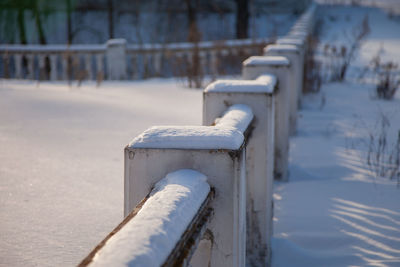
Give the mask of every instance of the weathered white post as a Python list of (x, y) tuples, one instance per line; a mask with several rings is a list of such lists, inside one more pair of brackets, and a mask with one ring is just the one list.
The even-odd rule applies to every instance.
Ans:
[(126, 53), (126, 39), (111, 39), (106, 42), (107, 48), (106, 53), (107, 65), (108, 79), (112, 80), (116, 80), (127, 79)]
[(264, 74), (273, 74), (277, 77), (278, 83), (278, 90), (275, 99), (275, 106), (276, 110), (275, 121), (275, 140), (274, 173), (274, 178), (280, 180), (288, 180), (288, 175), (287, 170), (288, 164), (289, 142), (289, 94), (290, 90), (289, 86), (290, 84), (288, 80), (293, 76), (293, 72), (291, 68), (290, 62), (286, 57), (278, 56), (253, 56), (243, 61), (242, 77), (247, 80), (250, 79), (254, 79)]
[(301, 59), (300, 66), (300, 72), (299, 76), (300, 76), (302, 80), (300, 86), (298, 96), (298, 103), (297, 105), (300, 109), (302, 105), (303, 88), (304, 78), (304, 71), (305, 49), (306, 42), (301, 40), (302, 39), (297, 39), (294, 37), (285, 37), (277, 39), (276, 44), (289, 45), (295, 45), (300, 51), (300, 61)]
[(293, 135), (295, 134), (297, 127), (297, 115), (299, 94), (301, 94), (302, 83), (301, 70), (302, 66), (301, 65), (302, 62), (301, 57), (302, 57), (301, 52), (296, 46), (290, 45), (269, 45), (264, 48), (264, 55), (277, 56), (283, 56), (289, 59), (293, 73), (293, 75), (288, 81), (290, 90), (289, 93), (289, 108), (290, 112), (289, 116), (290, 130), (290, 134)]
[(252, 126), (251, 138), (247, 139), (246, 154), (247, 201), (246, 214), (247, 219), (246, 223), (247, 227), (246, 257), (248, 262), (253, 266), (264, 266), (269, 262), (271, 249), (270, 244), (270, 239), (272, 235), (272, 203), (273, 181), (274, 133), (274, 122), (275, 116), (274, 97), (276, 85), (276, 78), (272, 75), (264, 75), (255, 80), (219, 80), (211, 84), (204, 90), (203, 97), (203, 125), (211, 125), (216, 117), (220, 116), (230, 105), (239, 104), (244, 104), (250, 106), (255, 116)]
[[(178, 169), (187, 168), (202, 171), (208, 178), (208, 182), (215, 190), (215, 199), (213, 203), (214, 214), (208, 226), (213, 236), (210, 266), (245, 266), (246, 221), (245, 216), (246, 203), (245, 158), (244, 137), (240, 131), (232, 127), (214, 127), (196, 126), (180, 127), (152, 127), (133, 140), (125, 149), (125, 199), (124, 204), (125, 216), (149, 193), (156, 182), (167, 174)], [(246, 127), (250, 122), (247, 120)]]

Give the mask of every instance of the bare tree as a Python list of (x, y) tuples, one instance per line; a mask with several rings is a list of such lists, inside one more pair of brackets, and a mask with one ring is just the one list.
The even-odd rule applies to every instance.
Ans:
[(249, 14), (249, 0), (235, 0), (237, 8), (236, 9), (236, 37), (239, 39), (243, 39), (248, 38), (248, 34)]
[(114, 16), (113, 18), (114, 7), (113, 0), (109, 0), (107, 1), (108, 19), (108, 25), (109, 37), (110, 39), (114, 38)]
[(199, 0), (185, 0), (186, 7), (187, 11), (187, 16), (189, 28), (188, 37), (188, 41), (194, 44), (194, 50), (193, 48), (192, 58), (190, 63), (188, 63), (188, 76), (189, 88), (193, 87), (200, 88), (202, 84), (202, 75), (200, 65), (200, 61), (198, 43), (201, 39), (201, 34), (198, 29), (197, 22), (197, 17), (199, 5)]
[(72, 44), (73, 39), (72, 26), (72, 21), (71, 17), (72, 13), (72, 5), (71, 0), (65, 0), (66, 9), (67, 27), (67, 42), (68, 44)]

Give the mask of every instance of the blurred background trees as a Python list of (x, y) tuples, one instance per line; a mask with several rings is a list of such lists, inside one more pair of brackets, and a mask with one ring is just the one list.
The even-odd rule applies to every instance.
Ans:
[(294, 21), (296, 15), (304, 9), (309, 0), (205, 0), (172, 0), (168, 1), (156, 0), (63, 0), (59, 1), (45, 0), (1, 0), (0, 5), (0, 43), (39, 44), (64, 43), (102, 43), (111, 38), (124, 38), (131, 43), (163, 43), (174, 42), (264, 37), (272, 33), (278, 23), (285, 29), (285, 21)]

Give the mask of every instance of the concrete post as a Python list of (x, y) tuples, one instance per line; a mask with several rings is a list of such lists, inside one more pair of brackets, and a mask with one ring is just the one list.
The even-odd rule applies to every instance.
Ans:
[(276, 42), (277, 44), (288, 45), (295, 45), (300, 52), (300, 64), (299, 62), (300, 67), (299, 71), (300, 71), (299, 75), (301, 79), (301, 84), (299, 85), (298, 92), (298, 101), (297, 105), (299, 109), (302, 107), (302, 103), (304, 75), (304, 70), (305, 50), (305, 42), (299, 39), (293, 38), (278, 38)]
[[(194, 127), (160, 127), (162, 133), (158, 133), (158, 128), (152, 128), (145, 132), (125, 148), (125, 198), (124, 202), (125, 216), (149, 193), (154, 184), (167, 174), (178, 169), (187, 168), (202, 171), (208, 178), (208, 182), (215, 190), (215, 198), (212, 206), (214, 210), (213, 215), (208, 225), (208, 229), (212, 234), (212, 238), (210, 266), (214, 267), (225, 266), (245, 266), (246, 221), (245, 217), (246, 201), (245, 194), (246, 190), (245, 167), (245, 149), (243, 145), (243, 135), (237, 130), (233, 128), (220, 135), (217, 127), (192, 126)], [(165, 138), (165, 131), (173, 134)], [(241, 136), (240, 142), (236, 142), (232, 145), (233, 140), (237, 140)], [(208, 132), (209, 128), (213, 127), (214, 131)], [(194, 144), (202, 144), (201, 149)], [(199, 253), (203, 256), (208, 253)], [(161, 139), (156, 138), (161, 135)]]
[(270, 259), (271, 246), (270, 245), (270, 239), (272, 235), (272, 210), (273, 176), (274, 138), (274, 122), (275, 116), (274, 97), (276, 85), (276, 78), (272, 75), (264, 75), (255, 81), (251, 80), (232, 80), (226, 81), (222, 80), (214, 82), (207, 87), (203, 94), (203, 125), (210, 125), (214, 122), (215, 118), (221, 116), (224, 111), (231, 105), (238, 104), (244, 104), (250, 106), (255, 117), (252, 124), (253, 129), (251, 133), (251, 138), (247, 139), (246, 154), (246, 174), (247, 188), (246, 199), (247, 204), (246, 211), (247, 238), (246, 247), (246, 255), (247, 261), (252, 266), (266, 266)]
[(303, 80), (301, 76), (301, 62), (302, 64), (301, 56), (301, 52), (296, 46), (290, 45), (278, 45), (268, 45), (264, 50), (264, 55), (277, 56), (283, 56), (289, 59), (293, 71), (293, 75), (288, 81), (290, 90), (289, 95), (289, 108), (290, 112), (289, 116), (290, 130), (290, 134), (293, 135), (296, 133), (297, 125), (297, 115), (299, 94), (301, 94)]
[(278, 80), (278, 91), (275, 98), (275, 145), (274, 168), (274, 178), (278, 180), (288, 180), (288, 175), (287, 170), (288, 164), (289, 142), (289, 95), (290, 89), (288, 80), (293, 76), (293, 72), (290, 66), (290, 62), (287, 58), (279, 56), (254, 56), (247, 59), (243, 62), (242, 76), (244, 80), (254, 79), (263, 74), (274, 74)]
[(108, 79), (111, 80), (116, 80), (127, 79), (126, 51), (126, 39), (109, 39), (106, 44), (107, 47), (106, 52), (107, 65)]

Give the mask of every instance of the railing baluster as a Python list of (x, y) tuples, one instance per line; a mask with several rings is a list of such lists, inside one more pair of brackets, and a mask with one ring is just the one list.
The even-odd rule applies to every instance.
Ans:
[(73, 79), (76, 80), (80, 80), (81, 76), (80, 63), (80, 55), (78, 53), (74, 53), (72, 56), (72, 67)]
[(9, 78), (10, 77), (9, 68), (9, 56), (8, 52), (7, 52), (3, 54), (3, 66), (4, 76), (5, 78)]
[(89, 80), (93, 80), (92, 69), (92, 55), (91, 53), (87, 53), (86, 55), (85, 53), (85, 71), (86, 69), (87, 79)]
[(211, 67), (210, 65), (211, 72), (214, 78), (218, 75), (218, 64), (217, 51), (215, 50), (211, 50), (210, 53), (211, 60), (210, 61)]
[(50, 57), (50, 80), (54, 81), (57, 80), (57, 56), (56, 54), (52, 54), (48, 57)]
[(45, 59), (46, 55), (44, 54), (38, 54), (39, 73), (38, 81), (39, 80), (45, 80), (46, 76), (45, 78)]
[(142, 77), (146, 78), (150, 76), (149, 73), (150, 73), (151, 59), (151, 55), (149, 53), (145, 53), (143, 57), (144, 62), (143, 63), (144, 68), (144, 72), (142, 76)]
[(205, 75), (207, 74), (207, 55), (206, 50), (205, 52), (204, 50), (199, 52), (199, 57), (201, 69), (202, 74)]
[(157, 76), (161, 76), (162, 59), (162, 55), (161, 52), (156, 52), (158, 53), (153, 54), (153, 58), (155, 70)]
[(135, 80), (139, 79), (140, 78), (139, 73), (138, 62), (138, 58), (137, 54), (132, 54), (134, 55), (131, 55), (132, 74), (132, 79)]
[(104, 55), (101, 53), (100, 53), (96, 55), (96, 66), (97, 72), (96, 77), (97, 81), (105, 79), (104, 78), (104, 68), (103, 59)]
[(14, 55), (15, 71), (15, 78), (19, 79), (22, 78), (22, 54), (17, 53), (17, 54)]
[(28, 54), (26, 58), (27, 58), (28, 64), (28, 78), (33, 80), (35, 75), (34, 74), (34, 54), (30, 53), (31, 54)]
[(68, 80), (69, 78), (69, 68), (68, 64), (69, 58), (69, 54), (68, 52), (64, 54), (63, 53), (62, 60), (62, 79), (64, 80)]

